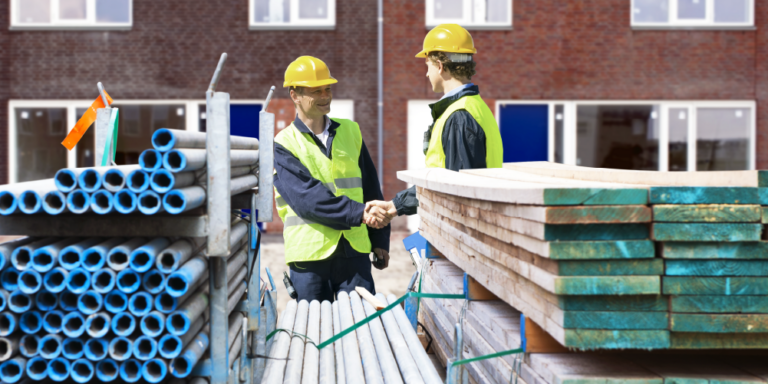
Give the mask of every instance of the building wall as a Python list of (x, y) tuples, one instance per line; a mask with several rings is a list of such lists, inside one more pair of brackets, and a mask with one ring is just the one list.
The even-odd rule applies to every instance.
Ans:
[[(202, 99), (221, 53), (228, 52), (228, 59), (218, 89), (230, 93), (233, 99), (265, 99), (270, 85), (278, 86), (276, 98), (288, 98), (287, 91), (282, 88), (284, 70), (288, 64), (300, 55), (313, 55), (325, 61), (339, 82), (334, 91), (334, 98), (355, 100), (355, 114), (374, 158), (376, 154), (376, 63), (377, 15), (376, 2), (368, 0), (339, 0), (336, 29), (329, 31), (249, 31), (248, 26), (248, 0), (133, 0), (133, 28), (129, 31), (95, 32), (71, 31), (8, 31), (8, 0), (0, 2), (0, 22), (7, 27), (0, 31), (0, 148), (7, 148), (7, 99), (93, 99), (97, 96), (96, 83), (101, 80), (115, 100), (136, 99)], [(7, 156), (0, 156), (0, 182), (7, 182)]]
[[(766, 45), (768, 41), (768, 3), (756, 1), (756, 31), (640, 31), (630, 29), (630, 0), (563, 1), (553, 0), (513, 0), (513, 31), (471, 31), (478, 53), (476, 57), (478, 74), (473, 79), (485, 99), (557, 100), (566, 99), (615, 99), (758, 100), (757, 168), (768, 168), (768, 151), (759, 150), (768, 143), (768, 89)], [(407, 158), (402, 155), (401, 142), (407, 138), (407, 100), (438, 98), (430, 89), (423, 60), (414, 58), (426, 35), (424, 1), (402, 0), (385, 0), (385, 143), (385, 197), (389, 198), (406, 186), (396, 178), (395, 171), (407, 168)]]

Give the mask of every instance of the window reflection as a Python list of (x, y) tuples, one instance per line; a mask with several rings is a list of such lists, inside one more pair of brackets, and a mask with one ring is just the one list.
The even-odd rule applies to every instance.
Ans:
[(669, 5), (669, 0), (634, 0), (633, 19), (636, 22), (669, 22), (669, 13), (668, 9)]
[(87, 9), (86, 0), (59, 0), (59, 15), (60, 19), (65, 20), (81, 20), (86, 19), (86, 15)]
[(299, 18), (304, 19), (326, 19), (328, 15), (328, 10), (327, 8), (328, 4), (328, 0), (299, 0)]
[(290, 0), (255, 0), (254, 2), (255, 22), (261, 23), (278, 22), (276, 23), (290, 22)]
[(19, 22), (24, 23), (49, 23), (51, 14), (51, 0), (26, 0), (18, 2), (19, 10)]
[(687, 158), (688, 152), (688, 131), (689, 117), (687, 108), (669, 108), (669, 162), (668, 167), (669, 171), (688, 171), (688, 162)]
[(554, 135), (555, 133), (554, 142), (554, 161), (557, 163), (564, 163), (564, 120), (565, 122), (564, 113), (564, 105), (555, 105), (555, 118), (554, 125), (555, 123)]
[[(95, 165), (95, 130), (93, 124), (82, 137), (76, 147), (76, 167), (91, 167)], [(86, 108), (76, 108), (76, 120), (79, 120), (87, 110)]]
[(113, 23), (126, 23), (130, 22), (130, 0), (96, 0), (96, 22)]
[(608, 106), (578, 106), (577, 111), (577, 164), (582, 166), (624, 169), (649, 170), (658, 170), (658, 108), (654, 106), (630, 106), (610, 105)]
[(706, 4), (707, 0), (678, 0), (678, 19), (704, 19), (706, 16)]
[(744, 23), (750, 21), (750, 0), (715, 0), (714, 5), (714, 16), (715, 22), (728, 23)]
[(434, 17), (437, 19), (463, 19), (463, 0), (434, 0)]
[(697, 170), (701, 171), (712, 170), (743, 170), (748, 169), (748, 156), (749, 130), (752, 123), (750, 110), (746, 108), (697, 108)]
[(67, 155), (66, 148), (60, 144), (67, 135), (66, 118), (66, 108), (16, 108), (14, 112), (16, 120), (17, 144), (16, 160), (17, 180), (20, 182), (51, 178), (59, 169), (67, 167)]

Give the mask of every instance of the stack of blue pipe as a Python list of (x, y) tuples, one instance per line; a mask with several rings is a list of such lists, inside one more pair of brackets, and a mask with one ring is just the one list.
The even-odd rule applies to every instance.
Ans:
[[(84, 383), (94, 380), (105, 382), (117, 380), (133, 383), (142, 380), (153, 384), (172, 377), (187, 378), (208, 348), (208, 259), (200, 253), (203, 247), (192, 239), (159, 237), (155, 238), (36, 238), (28, 237), (0, 244), (0, 379), (4, 383), (15, 383), (27, 378), (36, 381), (48, 379), (58, 382), (68, 380)], [(231, 312), (245, 292), (247, 253), (245, 222), (236, 221), (231, 230), (232, 255), (228, 262), (230, 324), (242, 320), (242, 314)]]
[[(102, 215), (117, 213), (124, 214), (140, 212), (146, 215), (152, 215), (162, 212), (177, 214), (198, 208), (205, 204), (205, 176), (206, 164), (205, 133), (176, 130), (163, 128), (154, 132), (152, 139), (153, 149), (146, 150), (139, 156), (139, 165), (129, 165), (68, 169), (60, 169), (53, 179), (14, 184), (0, 187), (0, 215), (46, 213), (52, 215), (58, 215), (67, 212), (78, 214), (92, 212)], [(231, 135), (230, 165), (232, 196), (254, 188), (258, 185), (257, 169), (258, 159), (258, 139)]]

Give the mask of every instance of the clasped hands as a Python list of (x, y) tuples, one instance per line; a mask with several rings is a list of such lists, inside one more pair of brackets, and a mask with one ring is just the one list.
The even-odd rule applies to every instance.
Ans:
[(376, 200), (367, 202), (365, 208), (362, 222), (368, 226), (373, 228), (380, 229), (388, 225), (397, 214), (397, 210), (392, 201), (380, 201)]

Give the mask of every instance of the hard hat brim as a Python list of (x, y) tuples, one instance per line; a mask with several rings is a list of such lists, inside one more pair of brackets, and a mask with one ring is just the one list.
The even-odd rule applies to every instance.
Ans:
[(334, 78), (330, 78), (330, 79), (310, 81), (286, 81), (283, 86), (284, 88), (293, 86), (296, 87), (305, 87), (309, 88), (316, 87), (338, 83), (338, 81)]
[(446, 49), (439, 47), (435, 47), (431, 49), (425, 49), (416, 54), (415, 58), (426, 58), (430, 52), (436, 52), (457, 53), (469, 54), (473, 55), (477, 53), (477, 49)]

